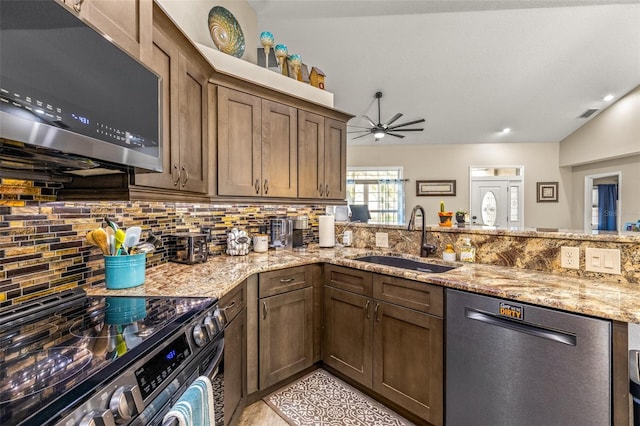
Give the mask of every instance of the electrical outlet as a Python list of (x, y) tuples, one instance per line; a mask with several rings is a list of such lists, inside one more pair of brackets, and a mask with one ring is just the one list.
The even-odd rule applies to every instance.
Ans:
[(376, 238), (376, 247), (387, 248), (388, 248), (388, 233), (378, 232), (375, 234)]
[(608, 249), (586, 248), (585, 259), (585, 269), (588, 271), (621, 275), (620, 249)]
[(569, 269), (579, 269), (580, 261), (580, 251), (579, 247), (564, 247), (564, 245), (561, 249), (561, 267)]

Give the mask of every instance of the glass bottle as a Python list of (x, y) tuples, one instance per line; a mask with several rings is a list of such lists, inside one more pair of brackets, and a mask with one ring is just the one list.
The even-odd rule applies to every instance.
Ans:
[(460, 260), (464, 262), (475, 262), (476, 253), (476, 249), (471, 243), (470, 238), (465, 238), (463, 244), (460, 248)]

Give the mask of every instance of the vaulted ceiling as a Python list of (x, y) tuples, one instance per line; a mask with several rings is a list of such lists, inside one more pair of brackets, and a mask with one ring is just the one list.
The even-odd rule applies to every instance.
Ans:
[[(258, 15), (258, 31), (271, 30), (277, 42), (287, 44), (290, 53), (299, 53), (306, 64), (321, 68), (327, 75), (327, 89), (335, 94), (335, 107), (357, 115), (349, 124), (355, 126), (368, 126), (364, 114), (378, 121), (374, 92), (382, 91), (381, 112), (382, 123), (398, 112), (404, 114), (395, 124), (425, 117), (424, 132), (407, 132), (404, 140), (388, 136), (376, 143), (372, 135), (355, 140), (350, 136), (349, 144), (397, 143), (408, 144), (432, 143), (547, 142), (560, 141), (588, 121), (577, 117), (590, 108), (603, 109), (640, 83), (640, 0), (613, 1), (597, 0), (431, 0), (416, 1), (249, 0)], [(615, 96), (611, 102), (602, 100), (607, 93)], [(508, 126), (510, 133), (500, 132)]]

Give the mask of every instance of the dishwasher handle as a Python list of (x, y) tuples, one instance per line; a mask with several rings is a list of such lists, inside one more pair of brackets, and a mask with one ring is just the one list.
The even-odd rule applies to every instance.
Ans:
[(495, 314), (479, 311), (473, 308), (465, 307), (465, 317), (469, 319), (479, 321), (484, 323), (509, 329), (515, 331), (528, 334), (556, 342), (571, 346), (576, 346), (577, 338), (575, 335), (561, 331), (521, 321), (517, 321), (503, 318)]

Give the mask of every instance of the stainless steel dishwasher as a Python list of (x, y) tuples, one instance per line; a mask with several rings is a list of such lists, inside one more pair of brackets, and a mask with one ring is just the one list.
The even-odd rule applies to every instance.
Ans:
[(611, 392), (611, 322), (501, 299), (448, 289), (446, 295), (446, 426), (553, 425), (610, 425), (612, 417)]

